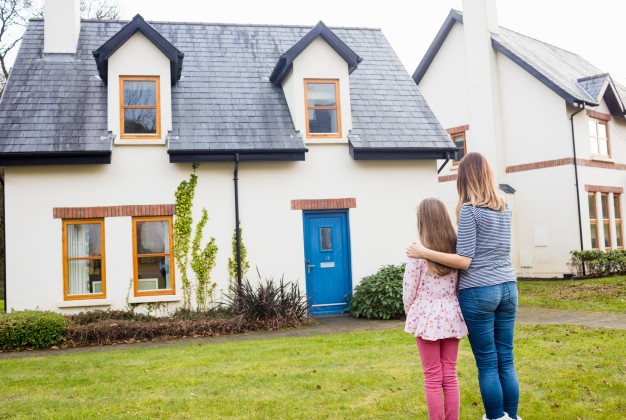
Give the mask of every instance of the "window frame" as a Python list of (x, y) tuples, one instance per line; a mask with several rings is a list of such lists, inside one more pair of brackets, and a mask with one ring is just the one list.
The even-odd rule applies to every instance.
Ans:
[[(62, 219), (63, 272), (63, 287), (64, 301), (96, 299), (106, 299), (106, 276), (105, 233), (104, 218), (97, 218), (93, 219)], [(88, 256), (86, 257), (79, 257), (69, 258), (67, 247), (67, 227), (70, 225), (78, 225), (81, 224), (100, 224), (100, 257), (94, 257)], [(69, 294), (69, 261), (79, 261), (82, 260), (100, 260), (101, 290), (100, 294)]]
[[(119, 105), (120, 119), (120, 139), (147, 139), (152, 140), (161, 138), (161, 117), (160, 94), (160, 76), (119, 76), (119, 87), (120, 91), (119, 95), (120, 107)], [(124, 131), (124, 115), (126, 109), (155, 109), (156, 117), (156, 134), (148, 134), (132, 133), (126, 134)], [(124, 105), (124, 81), (151, 81), (155, 82), (155, 106), (146, 106)]]
[(590, 236), (591, 234), (591, 226), (595, 225), (596, 229), (595, 239), (596, 241), (596, 247), (593, 247), (593, 241), (591, 244), (591, 249), (600, 249), (599, 245), (599, 233), (597, 221), (598, 216), (597, 205), (597, 199), (596, 192), (588, 192), (588, 197), (592, 197), (593, 201), (593, 205), (594, 211), (596, 217), (595, 218), (591, 218), (591, 213), (589, 213), (589, 214)]
[[(450, 138), (452, 142), (456, 145), (454, 138), (459, 136), (462, 135), (463, 139), (463, 155), (464, 157), (466, 153), (467, 155), (467, 150), (466, 141), (467, 141), (466, 137), (466, 133), (467, 132), (464, 131), (453, 134), (450, 134)], [(462, 157), (458, 160), (455, 158), (452, 159), (452, 163), (453, 167), (458, 166)]]
[[(305, 113), (306, 135), (307, 138), (342, 138), (341, 109), (341, 105), (339, 83), (339, 79), (304, 79), (304, 99)], [(337, 125), (337, 133), (310, 133), (309, 124), (309, 110), (321, 109), (334, 110), (336, 111)], [(335, 88), (336, 106), (308, 106), (308, 83), (327, 84), (334, 84)]]
[[(146, 296), (176, 295), (175, 272), (175, 262), (173, 246), (174, 245), (173, 236), (173, 216), (141, 216), (139, 217), (132, 217), (132, 235), (133, 269), (133, 288), (135, 297)], [(161, 257), (167, 255), (170, 257), (170, 276), (171, 288), (169, 289), (143, 291), (139, 291), (138, 286), (138, 257)], [(167, 220), (169, 229), (169, 254), (163, 253), (141, 254), (137, 254), (137, 222), (158, 222)]]
[[(610, 222), (610, 206), (609, 195), (608, 193), (600, 192), (600, 206), (602, 221), (602, 226), (604, 238), (603, 250), (608, 251), (612, 250), (612, 234)], [(604, 217), (604, 209), (603, 205), (606, 201), (606, 208), (607, 218)], [(606, 232), (608, 232), (608, 238), (606, 233)], [(608, 242), (608, 247), (607, 244), (607, 240)]]
[[(607, 157), (611, 158), (611, 144), (610, 139), (609, 126), (608, 121), (603, 120), (591, 117), (589, 117), (590, 122), (595, 122), (595, 135), (592, 135), (592, 133), (589, 133), (590, 140), (594, 139), (596, 143), (598, 149), (598, 153), (596, 154), (592, 152), (592, 155), (599, 156)], [(598, 133), (599, 134), (598, 125), (604, 125), (605, 127), (607, 146), (607, 155), (600, 153), (600, 149)]]
[[(614, 217), (614, 222), (616, 233), (615, 231), (616, 237), (616, 249), (625, 249), (624, 241), (625, 242), (624, 236), (622, 212), (621, 199), (621, 194), (615, 192), (613, 195)], [(622, 242), (621, 246), (617, 244), (617, 234), (620, 233), (619, 237), (620, 237)]]

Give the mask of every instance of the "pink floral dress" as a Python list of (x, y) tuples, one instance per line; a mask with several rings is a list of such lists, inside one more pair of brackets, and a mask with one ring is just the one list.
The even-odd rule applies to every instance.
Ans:
[(455, 270), (443, 276), (436, 275), (430, 271), (426, 260), (409, 258), (406, 265), (403, 283), (403, 299), (406, 316), (405, 331), (417, 337), (433, 341), (448, 338), (461, 338), (467, 335), (468, 331), (462, 315), (457, 297), (456, 287), (458, 271)]

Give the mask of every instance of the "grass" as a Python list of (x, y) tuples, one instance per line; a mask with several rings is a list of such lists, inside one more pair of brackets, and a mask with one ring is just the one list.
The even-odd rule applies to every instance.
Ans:
[[(426, 407), (418, 355), (412, 337), (398, 330), (315, 336), (188, 344), (158, 348), (108, 349), (104, 351), (40, 355), (14, 359), (1, 359), (0, 418), (92, 418), (100, 415), (109, 418), (386, 418), (426, 418)], [(626, 360), (623, 351), (626, 341), (623, 331), (572, 326), (524, 326), (516, 328), (516, 358), (521, 387), (520, 413), (523, 417), (547, 419), (577, 418), (586, 419), (621, 418), (626, 412)], [(477, 373), (467, 339), (463, 340), (459, 356), (459, 374), (462, 398), (462, 418), (481, 418), (483, 411), (477, 383)]]
[(520, 307), (534, 307), (562, 309), (607, 312), (626, 313), (626, 276), (585, 280), (532, 281), (524, 280), (518, 282)]
[(1, 299), (0, 300), (0, 312), (4, 312), (5, 308), (5, 301)]

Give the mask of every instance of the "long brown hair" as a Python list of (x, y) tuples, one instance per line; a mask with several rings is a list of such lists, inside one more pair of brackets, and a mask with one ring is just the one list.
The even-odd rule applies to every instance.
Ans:
[[(430, 249), (446, 253), (456, 253), (456, 235), (445, 205), (439, 200), (435, 198), (426, 198), (419, 205), (417, 214), (419, 235), (421, 241), (424, 246)], [(430, 261), (428, 261), (429, 269), (439, 275), (444, 275), (454, 270), (447, 266)]]
[(493, 173), (485, 157), (479, 153), (473, 152), (465, 155), (461, 160), (458, 167), (457, 184), (457, 188), (459, 199), (456, 209), (457, 221), (458, 219), (461, 207), (465, 204), (471, 204), (472, 206), (485, 207), (503, 212), (505, 211), (506, 207), (505, 201), (497, 192), (495, 187)]

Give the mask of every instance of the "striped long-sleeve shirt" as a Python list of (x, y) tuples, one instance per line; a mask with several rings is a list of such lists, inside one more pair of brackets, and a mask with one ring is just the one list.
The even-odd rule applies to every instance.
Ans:
[(468, 269), (460, 271), (459, 284), (460, 289), (475, 287), (488, 286), (516, 280), (515, 272), (513, 267), (510, 253), (511, 247), (511, 230), (512, 214), (507, 204), (505, 213), (484, 207), (475, 207), (471, 205), (463, 205), (460, 210), (456, 253), (473, 259)]

